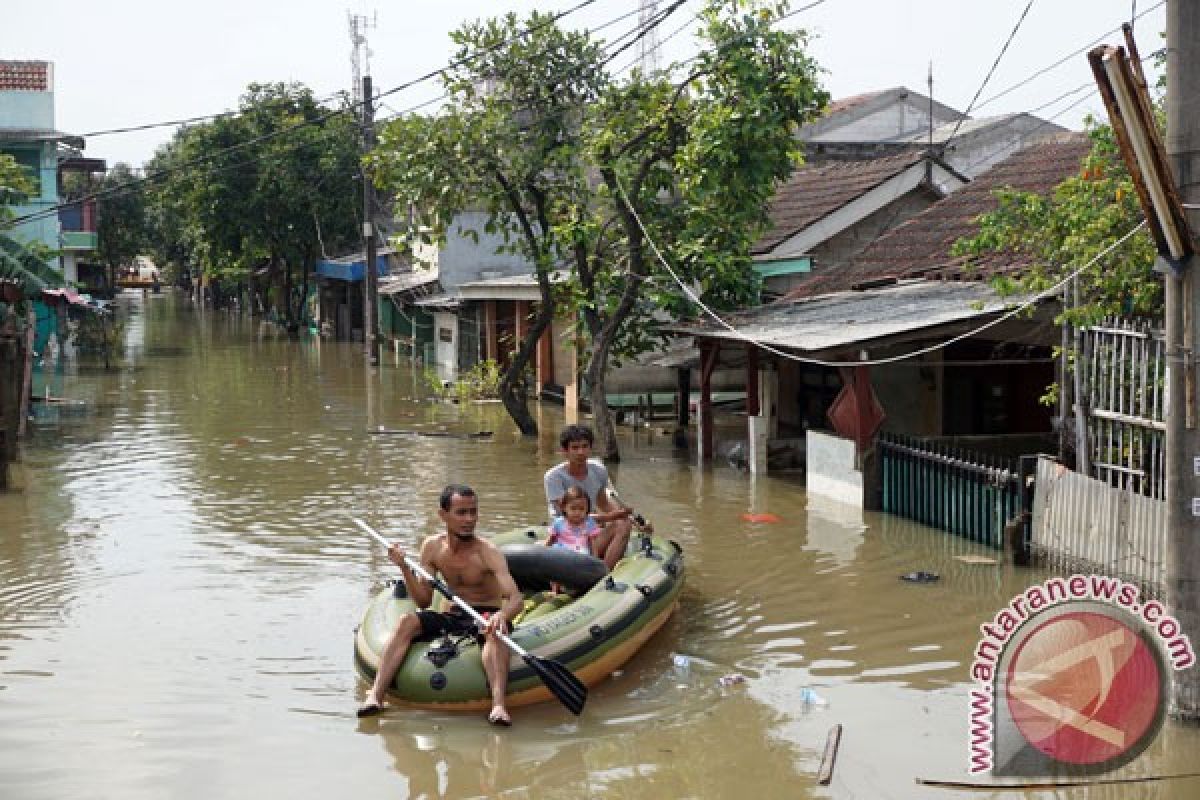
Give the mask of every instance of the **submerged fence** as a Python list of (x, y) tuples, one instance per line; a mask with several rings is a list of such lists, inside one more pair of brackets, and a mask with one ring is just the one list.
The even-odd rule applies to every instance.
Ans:
[(1004, 546), (1004, 526), (1022, 511), (1021, 481), (1017, 460), (970, 452), (950, 446), (892, 434), (880, 434), (879, 441), (882, 499), (882, 511), (910, 519), (998, 548)]

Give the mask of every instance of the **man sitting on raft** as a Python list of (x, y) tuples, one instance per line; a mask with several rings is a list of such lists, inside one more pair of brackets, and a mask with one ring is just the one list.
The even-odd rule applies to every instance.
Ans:
[[(632, 528), (633, 509), (625, 507), (616, 500), (607, 469), (601, 461), (590, 458), (594, 439), (592, 430), (585, 426), (572, 424), (565, 427), (559, 437), (560, 447), (566, 460), (545, 473), (544, 486), (551, 520), (564, 514), (562, 498), (570, 486), (579, 486), (589, 498), (594, 520), (603, 528), (592, 542), (592, 553), (603, 560), (610, 571), (624, 555)], [(648, 524), (643, 527), (648, 533), (653, 531), (652, 526)]]
[[(420, 547), (419, 562), (432, 575), (440, 574), (451, 590), (489, 620), (482, 634), (482, 659), (493, 703), (488, 719), (492, 724), (506, 726), (512, 723), (505, 705), (510, 653), (495, 634), (510, 632), (512, 621), (523, 608), (522, 596), (509, 571), (506, 559), (494, 544), (475, 535), (478, 512), (477, 496), (471, 487), (451, 484), (441, 492), (438, 515), (446, 526), (446, 531), (426, 538)], [(412, 642), (430, 641), (444, 634), (457, 635), (476, 631), (476, 623), (456, 606), (445, 612), (423, 610), (405, 614), (384, 648), (375, 680), (357, 714), (360, 718), (375, 715), (383, 710), (386, 693)], [(410, 597), (419, 608), (428, 609), (435, 593), (432, 585), (413, 573), (404, 560), (405, 553), (399, 544), (393, 543), (388, 552), (389, 559), (400, 568)]]

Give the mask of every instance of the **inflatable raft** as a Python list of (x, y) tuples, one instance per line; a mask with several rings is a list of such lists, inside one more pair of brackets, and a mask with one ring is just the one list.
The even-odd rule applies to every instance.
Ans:
[[(541, 543), (545, 530), (521, 529), (492, 537), (507, 557), (512, 574), (526, 597), (524, 609), (516, 620), (511, 639), (535, 655), (556, 660), (570, 669), (585, 685), (594, 686), (626, 662), (667, 620), (677, 605), (684, 577), (682, 550), (677, 544), (657, 536), (631, 535), (629, 550), (609, 576), (598, 559), (559, 548), (547, 548)], [(443, 637), (431, 642), (413, 643), (389, 690), (390, 699), (415, 707), (444, 710), (482, 711), (491, 707), (479, 648), (473, 637)], [(368, 681), (373, 681), (383, 647), (401, 616), (416, 609), (401, 580), (373, 597), (354, 636), (356, 669)], [(523, 660), (513, 655), (509, 671), (508, 702), (513, 708), (554, 698)], [(545, 591), (551, 580), (576, 591), (554, 594)]]

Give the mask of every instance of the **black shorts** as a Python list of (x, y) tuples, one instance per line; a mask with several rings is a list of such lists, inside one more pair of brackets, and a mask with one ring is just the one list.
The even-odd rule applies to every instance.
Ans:
[[(456, 606), (450, 610), (443, 612), (424, 610), (416, 612), (421, 626), (421, 634), (414, 641), (430, 641), (442, 635), (456, 636), (473, 635), (477, 643), (482, 645), (485, 637), (478, 627), (474, 619), (461, 609)], [(492, 607), (479, 607), (475, 609), (482, 615), (497, 613), (499, 609)]]

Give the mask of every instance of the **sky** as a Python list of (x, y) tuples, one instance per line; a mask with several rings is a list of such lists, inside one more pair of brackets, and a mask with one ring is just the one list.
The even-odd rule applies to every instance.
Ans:
[[(370, 4), (361, 0), (206, 0), (202, 4), (154, 0), (40, 0), (36, 3), (6, 3), (0, 34), (0, 59), (35, 59), (55, 62), (57, 129), (79, 134), (215, 113), (236, 108), (240, 94), (250, 82), (299, 81), (323, 98), (350, 87), (352, 72), (348, 13), (375, 15), (376, 25), (367, 31), (371, 50), (370, 69), (377, 91), (393, 88), (447, 64), (455, 52), (447, 34), (466, 21), (514, 11), (523, 16), (533, 9), (562, 12), (580, 0), (407, 0)], [(928, 72), (932, 61), (935, 99), (960, 111), (967, 109), (1030, 0), (825, 0), (781, 24), (810, 32), (809, 50), (823, 69), (823, 86), (836, 98), (903, 85), (926, 94)], [(1028, 111), (1078, 130), (1086, 113), (1104, 114), (1083, 53), (1040, 75), (1035, 74), (1098, 39), (1118, 45), (1121, 33), (1109, 33), (1136, 12), (1137, 41), (1143, 57), (1162, 46), (1166, 3), (1147, 0), (1033, 0), (1025, 20), (981, 94), (974, 117)], [(133, 133), (87, 136), (86, 155), (139, 166), (173, 135), (171, 126)], [(661, 63), (687, 58), (697, 50), (694, 15), (704, 0), (690, 0), (659, 28)], [(597, 0), (561, 21), (567, 27), (595, 29), (637, 9), (638, 0)], [(441, 94), (432, 80), (387, 97), (380, 116), (412, 108)], [(637, 24), (636, 12), (596, 34), (612, 39)], [(635, 58), (632, 49), (613, 62), (620, 67)], [(792, 0), (794, 10), (812, 1)], [(995, 96), (1028, 79), (1019, 89)]]

